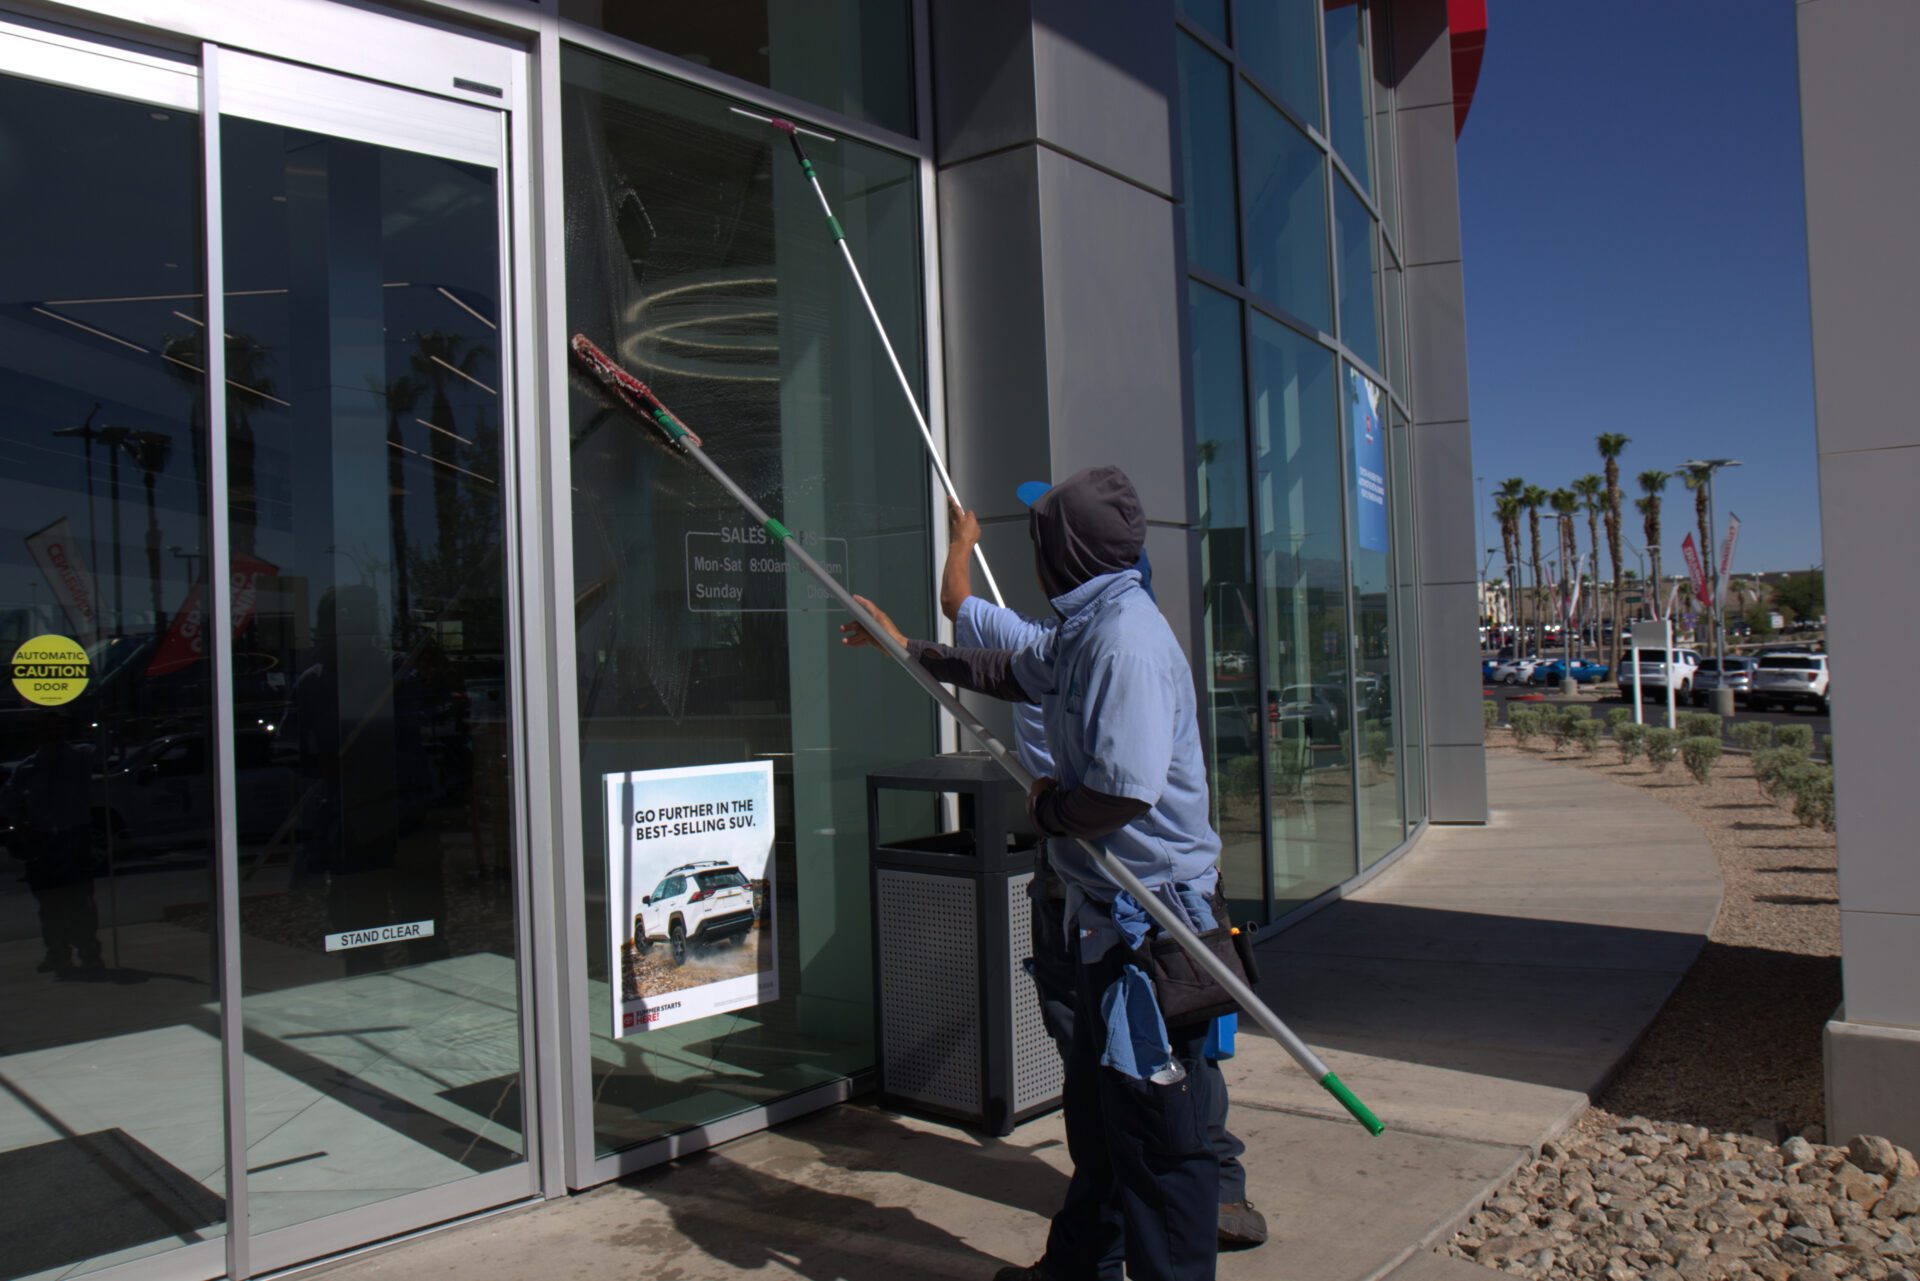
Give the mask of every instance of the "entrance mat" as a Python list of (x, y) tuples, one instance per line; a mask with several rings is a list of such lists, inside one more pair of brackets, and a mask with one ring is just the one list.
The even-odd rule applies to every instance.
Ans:
[(0, 1259), (7, 1275), (29, 1275), (169, 1238), (185, 1242), (199, 1239), (224, 1221), (224, 1200), (121, 1130), (110, 1129), (0, 1152), (0, 1188), (7, 1189), (8, 1213), (0, 1217)]

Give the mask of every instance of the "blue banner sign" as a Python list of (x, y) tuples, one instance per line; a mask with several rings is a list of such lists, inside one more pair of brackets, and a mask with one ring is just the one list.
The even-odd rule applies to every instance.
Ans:
[(1357, 540), (1359, 549), (1384, 553), (1390, 551), (1390, 531), (1386, 492), (1385, 429), (1382, 419), (1380, 390), (1350, 365), (1346, 370), (1349, 383), (1349, 429), (1352, 440), (1352, 462)]

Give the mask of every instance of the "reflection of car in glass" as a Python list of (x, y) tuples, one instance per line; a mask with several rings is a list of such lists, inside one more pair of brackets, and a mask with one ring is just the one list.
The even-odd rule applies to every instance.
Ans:
[(752, 931), (757, 920), (754, 889), (738, 867), (720, 860), (685, 864), (670, 870), (650, 894), (645, 896), (633, 922), (633, 941), (637, 951), (644, 953), (656, 942), (669, 942), (675, 964), (685, 964), (691, 947), (732, 940)]
[(1223, 651), (1215, 656), (1214, 664), (1217, 671), (1225, 673), (1244, 673), (1250, 669), (1251, 657), (1243, 651)]
[(1222, 756), (1253, 751), (1257, 744), (1257, 718), (1252, 692), (1243, 690), (1227, 691), (1215, 690), (1212, 696), (1215, 752)]
[(1303, 727), (1305, 738), (1316, 744), (1335, 744), (1344, 721), (1344, 701), (1336, 701), (1321, 685), (1301, 684), (1285, 686), (1277, 693), (1269, 692), (1269, 719), (1283, 737), (1287, 733), (1286, 724), (1293, 722)]
[[(112, 837), (116, 849), (157, 851), (211, 842), (214, 798), (212, 773), (205, 736), (197, 732), (161, 736), (132, 750), (104, 774), (95, 775), (92, 818), (97, 837)], [(274, 836), (295, 808), (298, 780), (293, 768), (275, 759), (275, 734), (263, 728), (241, 730), (235, 735), (237, 831), (242, 841), (261, 841)]]

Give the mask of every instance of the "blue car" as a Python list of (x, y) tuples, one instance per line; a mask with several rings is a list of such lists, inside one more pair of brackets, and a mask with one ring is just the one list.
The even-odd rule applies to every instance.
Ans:
[(1580, 659), (1571, 660), (1555, 659), (1537, 665), (1529, 683), (1535, 685), (1557, 685), (1562, 682), (1570, 666), (1573, 678), (1577, 684), (1591, 684), (1605, 679), (1610, 670), (1607, 665)]

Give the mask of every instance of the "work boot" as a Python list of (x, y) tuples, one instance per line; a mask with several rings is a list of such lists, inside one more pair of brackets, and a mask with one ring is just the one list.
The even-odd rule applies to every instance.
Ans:
[(42, 960), (36, 967), (36, 972), (43, 973), (55, 973), (63, 971), (68, 967), (68, 960), (64, 954), (48, 951)]
[(1269, 1231), (1264, 1217), (1248, 1200), (1219, 1205), (1217, 1237), (1219, 1246), (1224, 1249), (1244, 1249), (1258, 1246), (1268, 1241)]
[(1003, 1268), (995, 1274), (994, 1281), (1059, 1281), (1055, 1274), (1044, 1267), (1043, 1260), (1026, 1267), (1011, 1266)]

